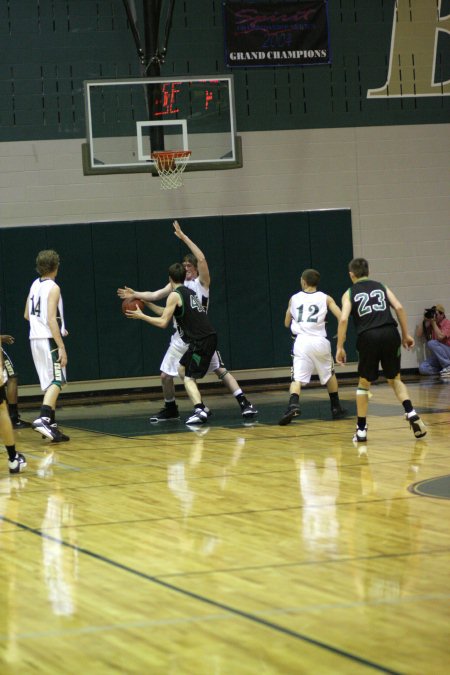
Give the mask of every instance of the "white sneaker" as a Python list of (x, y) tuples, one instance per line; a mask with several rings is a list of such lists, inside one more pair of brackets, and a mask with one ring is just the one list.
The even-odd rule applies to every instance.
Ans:
[(446, 377), (450, 377), (450, 366), (447, 366), (447, 367), (441, 370), (439, 374), (441, 378), (442, 377), (444, 378)]
[(427, 433), (426, 426), (417, 413), (414, 410), (409, 413), (405, 413), (405, 417), (409, 424), (416, 438), (420, 438), (424, 437)]
[(367, 441), (367, 425), (366, 423), (364, 430), (359, 429), (357, 425), (355, 433), (352, 439), (354, 443), (365, 442)]
[(193, 414), (186, 420), (185, 424), (189, 426), (190, 425), (194, 425), (205, 424), (208, 419), (208, 413), (203, 409), (199, 408), (195, 408)]
[(16, 456), (14, 460), (8, 460), (9, 472), (11, 474), (17, 474), (23, 472), (27, 466), (26, 459), (24, 455), (20, 453), (16, 453)]

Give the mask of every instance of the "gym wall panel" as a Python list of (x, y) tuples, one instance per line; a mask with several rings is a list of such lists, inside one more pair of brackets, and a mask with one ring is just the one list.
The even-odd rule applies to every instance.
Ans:
[(46, 247), (57, 251), (60, 256), (60, 267), (56, 281), (60, 286), (64, 304), (65, 323), (69, 334), (65, 340), (68, 355), (67, 380), (94, 380), (100, 378), (99, 361), (99, 348), (97, 326), (97, 298), (95, 293), (94, 264), (92, 245), (92, 225), (73, 224), (46, 228)]
[(224, 236), (226, 263), (226, 280), (228, 292), (228, 317), (230, 328), (230, 365), (232, 369), (252, 369), (273, 363), (273, 340), (270, 309), (270, 292), (267, 267), (267, 248), (265, 215), (259, 214), (244, 216), (231, 216), (224, 218)]
[(290, 331), (284, 327), (285, 313), (291, 296), (300, 289), (300, 277), (303, 270), (311, 266), (311, 260), (308, 212), (298, 213), (275, 213), (266, 215), (267, 231), (267, 246), (268, 256), (267, 265), (270, 290), (270, 308), (273, 338), (274, 360), (273, 365), (281, 367), (290, 365), (290, 354), (292, 343)]
[[(342, 295), (351, 284), (348, 274), (348, 264), (353, 256), (353, 248), (350, 211), (344, 209), (331, 212), (325, 211), (310, 212), (308, 215), (310, 227), (311, 265), (321, 273), (320, 290), (331, 296), (340, 307)], [(328, 317), (327, 333), (332, 345), (333, 354), (336, 346), (337, 321), (333, 315), (329, 312)], [(352, 323), (350, 320), (346, 348), (349, 357), (355, 358), (355, 341)]]
[(135, 289), (138, 282), (138, 271), (137, 242), (134, 222), (116, 222), (112, 223), (96, 223), (92, 230), (92, 238), (94, 262), (94, 289), (97, 305), (97, 323), (99, 354), (98, 366), (100, 379), (142, 376), (142, 367), (144, 355), (143, 344), (143, 322), (125, 318), (121, 310), (121, 302), (116, 293), (118, 286), (122, 284), (122, 279), (128, 279), (128, 285)]
[(1, 334), (11, 334), (15, 339), (14, 345), (5, 347), (19, 374), (21, 384), (38, 383), (38, 380), (31, 355), (29, 341), (29, 324), (24, 318), (25, 306), (31, 284), (37, 276), (35, 261), (37, 254), (40, 250), (48, 248), (47, 235), (49, 228), (44, 226), (25, 228), (0, 228), (2, 284), (0, 296), (1, 310)]
[[(136, 286), (128, 282), (127, 278), (121, 276), (117, 287), (127, 285), (137, 290), (144, 291), (154, 291), (163, 288), (168, 282), (168, 266), (174, 262), (180, 261), (185, 252), (185, 248), (174, 234), (172, 220), (164, 220), (140, 221), (135, 223), (135, 232), (137, 248), (137, 279)], [(154, 375), (159, 373), (161, 361), (169, 343), (173, 330), (172, 322), (165, 330), (154, 327), (142, 322), (143, 356), (141, 375)], [(155, 303), (161, 306), (165, 305), (165, 299)]]

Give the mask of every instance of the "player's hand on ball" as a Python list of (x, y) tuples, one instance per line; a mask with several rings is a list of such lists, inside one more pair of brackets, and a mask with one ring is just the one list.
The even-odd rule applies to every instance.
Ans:
[(141, 319), (144, 315), (144, 314), (138, 305), (135, 310), (129, 309), (126, 310), (125, 315), (127, 318), (132, 319)]
[(121, 299), (133, 298), (135, 294), (135, 291), (131, 288), (126, 286), (123, 288), (118, 288), (117, 290), (117, 294)]

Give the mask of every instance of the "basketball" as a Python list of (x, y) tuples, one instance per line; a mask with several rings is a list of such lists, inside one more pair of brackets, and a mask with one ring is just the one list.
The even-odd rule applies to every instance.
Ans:
[(142, 300), (138, 299), (125, 298), (122, 303), (122, 312), (125, 314), (127, 310), (135, 310), (138, 306), (142, 311), (144, 308), (144, 303)]

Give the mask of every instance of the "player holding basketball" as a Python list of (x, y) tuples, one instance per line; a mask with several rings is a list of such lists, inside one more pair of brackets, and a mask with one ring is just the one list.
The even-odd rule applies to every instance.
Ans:
[[(178, 367), (180, 360), (188, 348), (176, 328), (171, 338), (170, 344), (161, 364), (161, 380), (165, 404), (159, 412), (150, 418), (151, 423), (179, 419), (178, 407), (176, 403), (174, 378), (178, 375)], [(206, 312), (209, 304), (210, 275), (208, 265), (204, 254), (200, 249), (181, 229), (177, 220), (173, 223), (175, 235), (192, 251), (184, 257), (183, 263), (186, 273), (184, 285), (194, 291)], [(214, 372), (236, 399), (240, 407), (243, 419), (251, 420), (257, 415), (257, 411), (245, 396), (234, 376), (224, 367), (219, 352), (214, 351), (206, 374)], [(172, 289), (170, 283), (163, 288), (155, 292), (147, 291), (143, 292), (135, 291), (129, 287), (119, 288), (117, 292), (120, 298), (135, 298), (143, 300), (147, 305), (167, 297)]]
[[(408, 334), (407, 317), (404, 308), (391, 290), (379, 282), (369, 279), (369, 262), (363, 258), (355, 258), (349, 264), (349, 275), (354, 285), (346, 291), (342, 298), (342, 312), (338, 327), (338, 336), (336, 358), (337, 363), (343, 364), (347, 361), (344, 346), (347, 331), (348, 319), (352, 315), (357, 333), (357, 348), (359, 356), (358, 370), (359, 380), (356, 394), (357, 416), (357, 427), (353, 438), (353, 442), (367, 442), (367, 415), (370, 384), (378, 379), (380, 362), (385, 376), (395, 395), (404, 408), (406, 419), (417, 439), (427, 435), (426, 426), (413, 408), (407, 389), (400, 376), (400, 365), (401, 343), (408, 350), (414, 346), (414, 338)], [(401, 339), (397, 329), (397, 324), (391, 313), (391, 306), (396, 315), (401, 329)]]
[(184, 285), (186, 274), (186, 268), (180, 263), (174, 263), (169, 268), (169, 277), (171, 290), (164, 308), (152, 303), (147, 303), (149, 307), (157, 316), (150, 316), (142, 312), (139, 308), (125, 312), (129, 319), (139, 319), (160, 328), (166, 328), (173, 318), (176, 322), (180, 333), (188, 347), (181, 357), (178, 369), (178, 374), (183, 381), (187, 393), (194, 406), (193, 414), (186, 420), (186, 425), (198, 425), (206, 423), (208, 419), (208, 413), (202, 400), (196, 381), (206, 375), (217, 347), (217, 334), (207, 316), (206, 311), (193, 290)]
[(67, 356), (63, 338), (68, 335), (64, 322), (63, 305), (60, 289), (55, 280), (58, 273), (60, 261), (58, 253), (52, 250), (43, 250), (38, 253), (36, 260), (36, 269), (39, 275), (32, 284), (26, 303), (24, 317), (31, 324), (29, 333), (32, 356), (39, 379), (41, 388), (45, 393), (39, 416), (32, 424), (33, 430), (48, 438), (54, 443), (68, 441), (69, 437), (61, 432), (57, 425), (55, 418), (56, 403), (61, 390), (66, 383), (66, 374)]
[(341, 311), (331, 296), (317, 290), (321, 274), (315, 269), (305, 269), (301, 276), (301, 290), (292, 296), (289, 302), (285, 317), (285, 327), (290, 329), (295, 338), (292, 353), (293, 359), (289, 406), (278, 423), (283, 426), (289, 424), (293, 418), (300, 414), (299, 400), (302, 384), (308, 384), (314, 371), (318, 374), (321, 384), (326, 385), (330, 398), (332, 419), (339, 419), (345, 416), (346, 412), (340, 405), (337, 380), (335, 375), (330, 343), (326, 336), (326, 317), (329, 309), (339, 321)]

